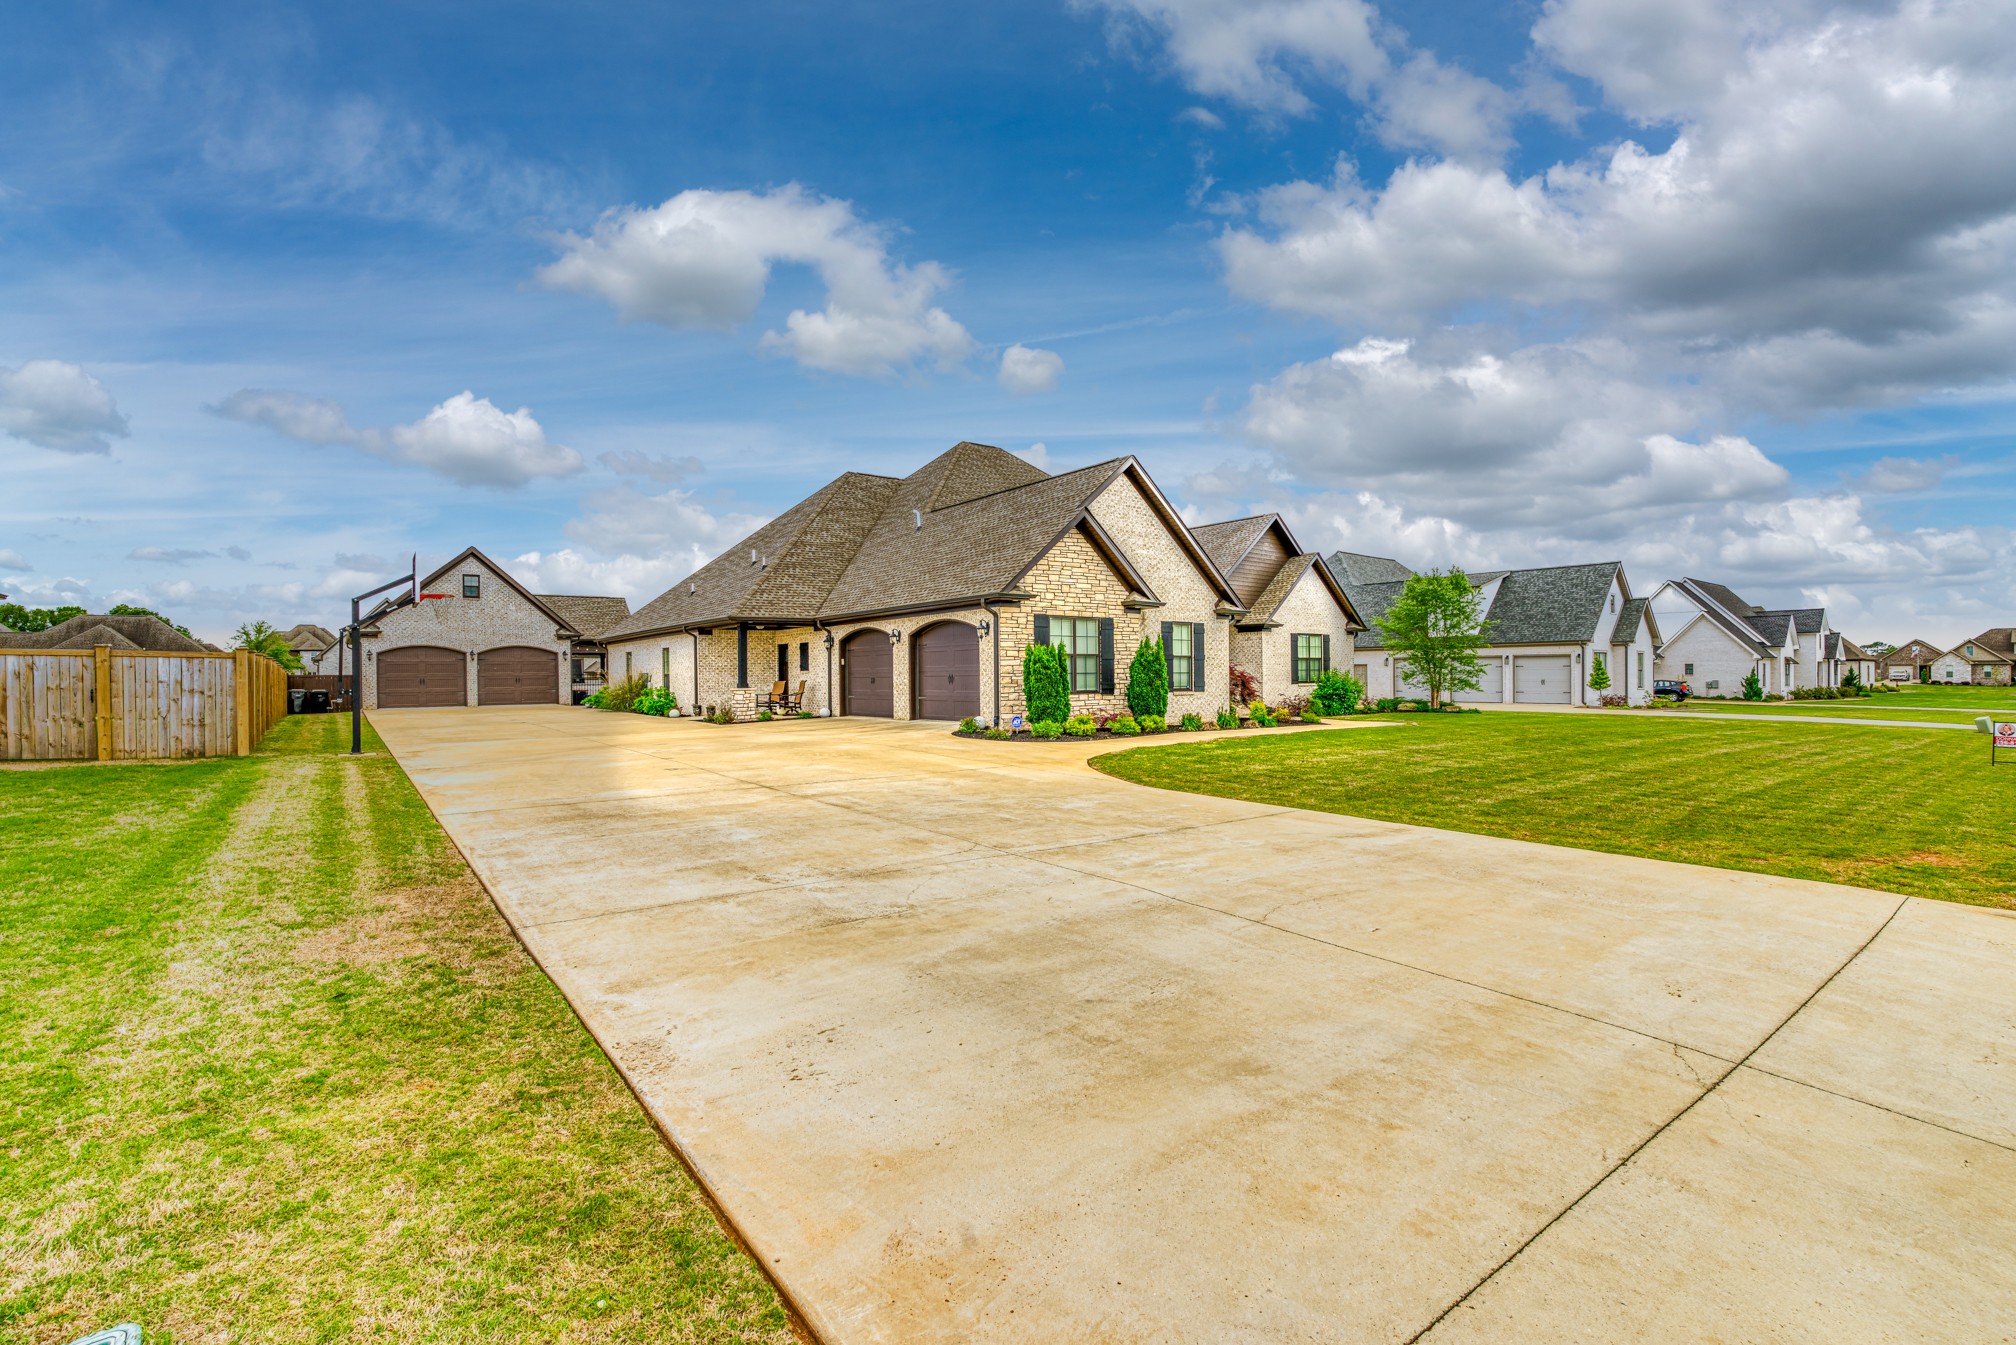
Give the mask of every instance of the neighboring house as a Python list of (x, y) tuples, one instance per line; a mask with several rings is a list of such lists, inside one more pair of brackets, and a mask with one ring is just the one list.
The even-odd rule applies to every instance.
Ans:
[(646, 671), (692, 708), (714, 706), (750, 718), (776, 682), (783, 682), (809, 713), (916, 719), (1002, 718), (1022, 713), (1021, 659), (1032, 641), (1066, 649), (1074, 712), (1122, 711), (1130, 660), (1143, 638), (1162, 638), (1172, 686), (1168, 714), (1214, 714), (1227, 704), (1231, 627), (1248, 612), (1236, 590), (1136, 459), (1128, 457), (1053, 476), (996, 447), (962, 442), (904, 478), (846, 472), (644, 606), (607, 637), (610, 677)]
[[(1823, 610), (1804, 609), (1811, 630), (1802, 634), (1799, 610), (1770, 611), (1746, 601), (1722, 584), (1690, 578), (1665, 582), (1652, 596), (1651, 605), (1664, 635), (1657, 662), (1657, 678), (1685, 682), (1696, 696), (1739, 698), (1747, 675), (1757, 673), (1764, 694), (1778, 697), (1801, 685), (1814, 685), (1827, 631)], [(1812, 665), (1802, 658), (1803, 640), (1812, 639)]]
[(2016, 628), (1990, 628), (1938, 655), (1932, 663), (1931, 676), (1932, 681), (1989, 685), (2011, 685), (2012, 666), (2016, 666)]
[(1927, 681), (1932, 680), (1932, 666), (1943, 650), (1927, 641), (1914, 638), (1878, 657), (1878, 676), (1883, 680), (1894, 682)]
[[(1468, 575), (1488, 620), (1481, 686), (1452, 696), (1462, 703), (1599, 704), (1602, 694), (1624, 695), (1637, 705), (1649, 701), (1660, 632), (1646, 600), (1634, 597), (1620, 562), (1481, 572)], [(1372, 699), (1425, 696), (1426, 692), (1386, 650), (1375, 621), (1399, 598), (1412, 571), (1392, 559), (1338, 551), (1328, 564), (1369, 629), (1358, 637), (1354, 672)], [(1600, 661), (1611, 682), (1606, 693), (1589, 687), (1588, 681)]]
[(1842, 671), (1837, 657), (1829, 657), (1834, 633), (1827, 622), (1825, 610), (1820, 608), (1768, 610), (1760, 612), (1751, 624), (1761, 630), (1778, 631), (1780, 618), (1791, 623), (1790, 642), (1796, 649), (1796, 656), (1788, 666), (1788, 688), (1834, 687), (1839, 685)]
[(1231, 663), (1251, 674), (1259, 683), (1261, 700), (1273, 705), (1291, 696), (1308, 696), (1322, 670), (1352, 666), (1355, 634), (1362, 627), (1342, 586), (1318, 553), (1303, 551), (1277, 513), (1195, 527), (1191, 531), (1232, 586), (1246, 612), (1232, 622)]
[(1839, 675), (1836, 685), (1843, 681), (1851, 670), (1855, 673), (1860, 684), (1865, 687), (1871, 685), (1879, 676), (1877, 658), (1838, 632), (1829, 632), (1829, 655), (1837, 664)]
[(602, 687), (606, 681), (606, 646), (603, 641), (607, 633), (623, 624), (631, 616), (628, 602), (624, 598), (574, 595), (541, 595), (541, 600), (561, 616), (578, 634), (570, 649), (569, 664), (572, 699), (578, 701)]
[(9, 648), (84, 650), (103, 644), (119, 650), (185, 653), (206, 652), (212, 647), (180, 633), (167, 623), (154, 616), (79, 614), (40, 632), (10, 633), (6, 642)]
[[(443, 595), (396, 609), (383, 602), (364, 618), (361, 631), (364, 655), (363, 703), (364, 708), (572, 703), (571, 680), (563, 676), (581, 632), (548, 599), (534, 594), (473, 546), (419, 581), (420, 592)], [(563, 599), (596, 603), (621, 600)]]
[(281, 640), (300, 662), (304, 673), (316, 672), (324, 654), (337, 643), (337, 636), (326, 628), (303, 622), (282, 633)]

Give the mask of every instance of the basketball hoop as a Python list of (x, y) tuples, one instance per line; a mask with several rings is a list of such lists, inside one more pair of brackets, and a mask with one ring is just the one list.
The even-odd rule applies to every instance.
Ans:
[(405, 606), (414, 605), (423, 600), (445, 598), (445, 594), (419, 593), (417, 586), (417, 552), (411, 559), (409, 573), (354, 598), (352, 604), (352, 621), (349, 628), (351, 647), (351, 673), (352, 755), (361, 754), (362, 654), (361, 646), (362, 604), (366, 600), (404, 585), (407, 592), (383, 603), (371, 613), (374, 620)]

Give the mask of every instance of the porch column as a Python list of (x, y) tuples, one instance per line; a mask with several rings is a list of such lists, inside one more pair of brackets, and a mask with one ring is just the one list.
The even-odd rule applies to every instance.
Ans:
[(745, 689), (749, 686), (748, 675), (748, 624), (739, 622), (737, 632), (737, 689)]

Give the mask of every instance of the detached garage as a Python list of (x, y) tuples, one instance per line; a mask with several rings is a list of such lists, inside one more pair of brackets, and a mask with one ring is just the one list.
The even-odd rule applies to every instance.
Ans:
[(551, 704), (559, 701), (559, 677), (560, 655), (553, 650), (528, 647), (507, 647), (482, 651), (477, 658), (478, 704), (485, 705)]
[(383, 708), (416, 708), (462, 706), (467, 704), (466, 656), (458, 650), (429, 646), (409, 646), (376, 653), (377, 677), (377, 705)]

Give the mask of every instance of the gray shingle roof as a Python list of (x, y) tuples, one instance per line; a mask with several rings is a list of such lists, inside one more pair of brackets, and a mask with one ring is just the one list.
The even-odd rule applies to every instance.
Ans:
[(165, 622), (154, 616), (79, 614), (40, 632), (10, 634), (6, 640), (10, 647), (22, 649), (87, 649), (99, 644), (108, 644), (115, 648), (148, 650), (158, 652), (203, 652), (207, 646), (181, 634)]
[(281, 641), (289, 649), (326, 649), (335, 643), (337, 637), (326, 628), (310, 623), (301, 623), (280, 634)]
[(1367, 585), (1403, 582), (1415, 572), (1399, 562), (1388, 558), (1340, 550), (1330, 554), (1327, 562), (1335, 576), (1343, 585)]
[(1782, 648), (1796, 643), (1792, 616), (1788, 613), (1771, 613), (1759, 612), (1748, 617), (1748, 624), (1767, 645)]
[(1613, 645), (1628, 645), (1636, 639), (1649, 603), (1646, 598), (1630, 598), (1621, 603), (1617, 621), (1610, 640)]
[(1305, 553), (1291, 558), (1281, 565), (1238, 624), (1244, 626), (1269, 622), (1302, 576), (1313, 565), (1323, 559), (1315, 553)]
[(1956, 645), (1954, 649), (1963, 649), (1970, 643), (1992, 656), (2005, 660), (2016, 659), (2016, 628), (1990, 628)]
[(1788, 617), (1792, 619), (1796, 631), (1801, 634), (1819, 634), (1825, 624), (1825, 608), (1808, 608), (1806, 609), (1769, 609), (1759, 614), (1771, 617)]
[(1384, 648), (1383, 633), (1377, 623), (1378, 618), (1384, 615), (1404, 591), (1405, 581), (1362, 584), (1342, 584), (1352, 604), (1367, 628), (1355, 638), (1355, 647), (1362, 650)]
[[(1486, 642), (1491, 645), (1555, 643), (1584, 643), (1593, 638), (1619, 562), (1600, 563), (1481, 573), (1467, 577), (1479, 588), (1497, 578), (1500, 582), (1487, 615)], [(1405, 580), (1365, 584), (1344, 583), (1346, 593), (1369, 629), (1356, 641), (1358, 648), (1384, 648), (1383, 639), (1375, 621), (1393, 605), (1405, 588)], [(1643, 602), (1639, 601), (1638, 619), (1642, 620)]]
[(630, 614), (628, 602), (621, 597), (581, 595), (538, 595), (541, 601), (556, 612), (580, 635), (592, 640), (599, 640), (603, 634), (626, 621)]
[(1271, 513), (1198, 526), (1189, 530), (1219, 570), (1229, 573), (1244, 558), (1261, 535), (1280, 517)]

